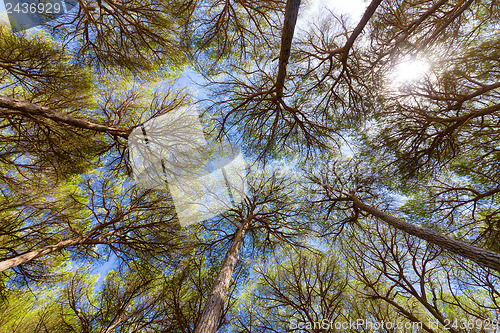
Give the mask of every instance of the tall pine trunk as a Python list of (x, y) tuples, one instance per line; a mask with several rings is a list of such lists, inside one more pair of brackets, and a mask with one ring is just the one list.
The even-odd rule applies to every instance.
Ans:
[[(107, 244), (106, 238), (111, 236), (120, 234), (118, 230), (112, 230), (97, 237), (93, 239), (91, 239), (92, 232), (86, 235), (78, 237), (71, 239), (64, 240), (52, 245), (48, 245), (40, 249), (34, 250), (28, 252), (6, 260), (0, 261), (0, 272), (29, 262), (33, 260), (56, 251), (59, 251), (70, 247), (79, 245), (100, 244)], [(103, 226), (96, 228), (99, 229)]]
[(356, 207), (380, 219), (395, 228), (436, 245), (451, 252), (471, 260), (480, 265), (500, 272), (500, 253), (484, 249), (442, 234), (433, 230), (421, 227), (404, 221), (364, 203), (356, 197), (352, 195), (352, 199)]
[(238, 258), (239, 252), (241, 246), (247, 229), (251, 219), (249, 218), (244, 220), (237, 230), (232, 243), (226, 255), (221, 268), (215, 281), (203, 311), (197, 323), (194, 333), (212, 333), (216, 332), (219, 319), (224, 305), (224, 301), (228, 291), (232, 275)]
[(78, 238), (61, 241), (55, 244), (46, 246), (40, 249), (34, 250), (15, 257), (10, 259), (5, 260), (0, 262), (0, 272), (26, 263), (30, 261), (53, 252), (61, 250), (61, 249), (80, 244), (84, 242), (87, 239), (83, 237), (78, 237)]
[(27, 117), (38, 116), (42, 117), (77, 128), (87, 129), (99, 132), (103, 132), (119, 136), (125, 138), (127, 138), (131, 131), (131, 128), (116, 128), (94, 123), (68, 115), (46, 107), (5, 96), (0, 95), (0, 108), (7, 109), (3, 113), (16, 115), (21, 115)]
[(276, 86), (276, 92), (278, 97), (282, 97), (286, 75), (286, 70), (289, 58), (290, 57), (291, 45), (294, 34), (295, 27), (296, 23), (301, 0), (288, 0), (286, 5), (283, 29), (282, 28), (281, 46), (279, 60), (279, 66), (277, 79), (275, 84)]

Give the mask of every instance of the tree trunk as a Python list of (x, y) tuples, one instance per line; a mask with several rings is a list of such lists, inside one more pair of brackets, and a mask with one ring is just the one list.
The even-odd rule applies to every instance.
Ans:
[(203, 311), (197, 323), (194, 333), (212, 333), (216, 332), (218, 323), (223, 307), (225, 298), (227, 294), (232, 274), (234, 270), (237, 261), (240, 248), (250, 221), (249, 217), (240, 225), (235, 235), (231, 246), (226, 255), (221, 268), (215, 281)]
[(26, 263), (30, 261), (40, 257), (62, 249), (77, 245), (88, 244), (106, 244), (110, 243), (104, 240), (108, 237), (115, 235), (120, 235), (119, 230), (113, 230), (106, 233), (102, 234), (98, 237), (94, 239), (90, 238), (96, 229), (100, 229), (104, 226), (99, 226), (92, 231), (86, 235), (71, 239), (61, 241), (55, 244), (48, 245), (40, 249), (31, 251), (7, 260), (0, 261), (0, 272)]
[(353, 31), (351, 35), (342, 49), (342, 62), (344, 66), (346, 66), (349, 53), (350, 50), (358, 36), (360, 35), (364, 28), (371, 18), (382, 1), (383, 0), (373, 0), (368, 6), (365, 11), (361, 19), (358, 24)]
[(356, 207), (382, 220), (391, 226), (395, 228), (436, 245), (451, 252), (471, 260), (480, 265), (500, 272), (500, 254), (493, 251), (487, 250), (453, 238), (442, 234), (433, 230), (425, 228), (406, 222), (371, 206), (365, 204), (356, 197), (352, 195), (352, 199)]
[(42, 256), (61, 249), (67, 247), (79, 244), (85, 241), (85, 237), (78, 237), (78, 238), (61, 241), (56, 244), (46, 246), (40, 249), (31, 251), (13, 258), (5, 260), (0, 262), (0, 272), (17, 266), (28, 262)]
[(288, 0), (286, 5), (284, 23), (282, 31), (281, 43), (281, 47), (279, 59), (279, 63), (278, 74), (276, 82), (276, 92), (278, 97), (281, 97), (283, 94), (284, 85), (286, 74), (286, 70), (290, 54), (292, 41), (297, 18), (301, 0)]
[(18, 111), (16, 112), (11, 112), (7, 111), (8, 114), (18, 114), (26, 116), (40, 116), (75, 127), (113, 134), (122, 137), (127, 138), (132, 129), (124, 128), (108, 127), (108, 126), (97, 124), (84, 120), (76, 118), (71, 116), (51, 109), (46, 107), (26, 102), (13, 98), (0, 95), (0, 108), (4, 108), (9, 110)]

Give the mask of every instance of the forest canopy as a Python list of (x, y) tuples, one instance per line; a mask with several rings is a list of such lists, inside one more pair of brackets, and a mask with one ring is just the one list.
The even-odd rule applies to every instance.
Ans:
[[(494, 332), (500, 331), (500, 2), (493, 0), (374, 0), (362, 2), (349, 16), (334, 5), (315, 0), (186, 0), (79, 0), (73, 9), (36, 27), (18, 31), (5, 18), (0, 23), (0, 332)], [(216, 208), (212, 201), (188, 202), (186, 207), (204, 212), (198, 220), (179, 208), (183, 185), (217, 196), (230, 193)], [(137, 159), (130, 143), (134, 136), (144, 139), (141, 154), (154, 158), (155, 166), (142, 166), (141, 172), (160, 180), (162, 186), (145, 186), (138, 181)], [(169, 126), (154, 134), (160, 119), (171, 119), (180, 110), (192, 110), (197, 120), (176, 116), (186, 140)], [(178, 150), (179, 141), (196, 140), (195, 150)], [(183, 182), (191, 173), (207, 175), (187, 185)], [(228, 169), (229, 157), (239, 156), (238, 168)]]

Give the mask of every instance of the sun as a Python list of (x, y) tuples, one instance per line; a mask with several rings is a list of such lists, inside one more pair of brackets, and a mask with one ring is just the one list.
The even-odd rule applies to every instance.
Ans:
[(395, 83), (399, 84), (410, 83), (418, 80), (425, 76), (429, 71), (430, 66), (428, 62), (424, 60), (420, 59), (412, 59), (410, 60), (405, 60), (397, 64), (392, 75), (392, 79)]

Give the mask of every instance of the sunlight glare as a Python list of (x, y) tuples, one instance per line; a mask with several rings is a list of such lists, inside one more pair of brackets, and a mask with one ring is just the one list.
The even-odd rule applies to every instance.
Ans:
[(424, 76), (429, 70), (429, 65), (427, 61), (421, 60), (407, 60), (398, 64), (395, 69), (393, 76), (393, 78), (396, 83), (406, 83), (417, 80)]

